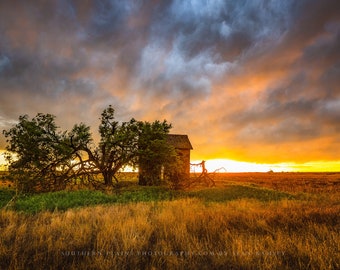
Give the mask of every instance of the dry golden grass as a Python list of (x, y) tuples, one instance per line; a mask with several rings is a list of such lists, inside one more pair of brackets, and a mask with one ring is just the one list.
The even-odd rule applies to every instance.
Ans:
[(340, 227), (339, 174), (310, 174), (277, 173), (273, 174), (223, 174), (216, 176), (217, 188), (234, 184), (255, 185), (293, 193), (308, 192), (303, 196), (296, 196), (294, 200), (283, 199), (263, 202), (253, 199), (240, 199), (226, 202), (210, 203), (197, 199), (180, 199), (173, 201), (133, 203), (72, 209), (62, 212), (42, 212), (32, 215), (6, 210), (0, 210), (0, 269), (340, 269)]
[(305, 202), (286, 200), (278, 202), (266, 203), (249, 200), (239, 200), (224, 204), (213, 204), (207, 205), (196, 199), (184, 199), (170, 202), (143, 203), (109, 206), (99, 206), (52, 213), (44, 212), (32, 216), (4, 210), (0, 212), (0, 269), (7, 269), (340, 269), (339, 205), (320, 204), (316, 202)]
[(212, 176), (218, 185), (234, 183), (246, 183), (253, 184), (277, 190), (293, 193), (305, 192), (312, 193), (331, 193), (340, 192), (340, 172), (335, 172), (331, 173), (217, 173)]

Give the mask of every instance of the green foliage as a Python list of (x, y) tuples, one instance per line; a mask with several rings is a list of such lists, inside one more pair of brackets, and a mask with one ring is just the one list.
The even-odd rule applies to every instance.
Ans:
[[(35, 213), (43, 211), (62, 211), (73, 208), (105, 204), (115, 204), (117, 203), (124, 204), (136, 202), (151, 202), (166, 201), (185, 198), (196, 198), (208, 203), (221, 203), (241, 199), (254, 199), (262, 202), (277, 201), (284, 199), (295, 199), (295, 196), (287, 193), (261, 188), (237, 185), (234, 185), (223, 188), (203, 189), (205, 190), (187, 192), (181, 191), (175, 191), (162, 186), (143, 186), (129, 185), (112, 194), (106, 194), (99, 191), (84, 190), (76, 191), (65, 191), (53, 192), (30, 195), (23, 195), (18, 198), (13, 206), (15, 210), (30, 213)], [(6, 199), (1, 199), (3, 206), (12, 198), (13, 192), (3, 191), (0, 195), (5, 194)]]
[(114, 121), (114, 109), (110, 106), (103, 111), (99, 131), (101, 138), (99, 145), (95, 152), (95, 157), (98, 157), (99, 167), (104, 177), (104, 180), (106, 184), (112, 185), (112, 178), (119, 170), (128, 165), (132, 165), (136, 156), (137, 148), (138, 132), (137, 121), (133, 118), (128, 122), (124, 122), (120, 124), (116, 121)]
[(7, 189), (7, 188), (5, 189), (0, 189), (0, 208), (1, 208), (7, 205), (8, 202), (14, 197), (15, 193), (15, 191), (11, 189)]
[(161, 122), (160, 121), (156, 121), (152, 123), (144, 122), (139, 123), (138, 157), (139, 175), (139, 185), (159, 185), (161, 182), (161, 171), (164, 166), (173, 162), (175, 158), (176, 154), (175, 150), (172, 146), (167, 143), (167, 135), (172, 126), (165, 121)]
[(174, 200), (172, 199), (180, 198), (182, 194), (180, 193), (176, 193), (176, 192), (165, 187), (157, 186), (151, 186), (147, 187), (141, 187), (138, 189), (126, 191), (122, 193), (117, 196), (117, 202), (121, 203), (138, 202), (149, 202), (153, 201)]
[[(27, 114), (19, 117), (19, 123), (9, 130), (3, 131), (8, 143), (6, 149), (9, 153), (5, 155), (10, 164), (9, 169), (12, 175), (19, 179), (19, 188), (25, 192), (30, 190), (35, 186), (39, 186), (43, 189), (64, 189), (65, 183), (69, 178), (69, 170), (59, 168), (69, 168), (74, 154), (71, 147), (67, 143), (67, 139), (66, 132), (59, 132), (54, 120), (55, 116), (48, 114), (42, 114), (40, 113), (29, 121)], [(16, 160), (10, 153), (16, 153)]]
[(176, 190), (180, 190), (185, 182), (188, 181), (185, 172), (181, 171), (183, 170), (183, 162), (180, 157), (176, 152), (177, 151), (173, 151), (170, 155), (169, 154), (168, 161), (165, 166), (164, 169), (165, 170), (164, 177), (166, 181), (172, 189)]
[(110, 197), (99, 191), (82, 190), (82, 191), (71, 192), (65, 191), (53, 192), (38, 194), (27, 196), (23, 196), (18, 199), (14, 207), (16, 211), (21, 211), (29, 213), (36, 213), (42, 211), (51, 211), (60, 210), (60, 211), (76, 207), (82, 207), (91, 205), (102, 204), (108, 203), (113, 201), (110, 198)]
[(85, 150), (88, 145), (93, 141), (90, 130), (90, 127), (85, 125), (84, 123), (79, 123), (81, 124), (75, 124), (71, 131), (68, 135), (69, 143), (73, 149), (81, 150)]
[(90, 206), (102, 204), (117, 203), (143, 202), (154, 201), (171, 200), (177, 197), (179, 194), (167, 189), (163, 187), (142, 187), (132, 190), (127, 190), (118, 194), (108, 194), (98, 191), (85, 190), (77, 191), (63, 191), (21, 196), (15, 203), (14, 210), (21, 211), (28, 213), (35, 213), (43, 211), (56, 211), (54, 210), (63, 211), (72, 208)]

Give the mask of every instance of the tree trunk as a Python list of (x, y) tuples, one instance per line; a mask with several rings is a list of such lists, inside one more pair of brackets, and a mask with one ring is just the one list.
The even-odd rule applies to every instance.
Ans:
[(147, 184), (147, 178), (144, 174), (140, 173), (139, 174), (138, 180), (139, 180), (138, 184), (142, 186), (146, 186)]
[(112, 186), (113, 184), (112, 180), (113, 176), (112, 172), (108, 171), (110, 172), (104, 172), (102, 173), (104, 178), (104, 182), (106, 186)]

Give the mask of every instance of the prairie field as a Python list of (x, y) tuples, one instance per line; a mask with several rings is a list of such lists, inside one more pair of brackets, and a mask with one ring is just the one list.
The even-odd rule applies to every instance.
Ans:
[(9, 182), (3, 179), (0, 191), (0, 269), (340, 269), (340, 173), (227, 173), (211, 175), (217, 186), (209, 188), (201, 184), (195, 185), (188, 189), (176, 191), (163, 187), (138, 187), (134, 181), (125, 181), (119, 189), (104, 192), (89, 190), (71, 190), (52, 193), (21, 196), (11, 201), (15, 193)]

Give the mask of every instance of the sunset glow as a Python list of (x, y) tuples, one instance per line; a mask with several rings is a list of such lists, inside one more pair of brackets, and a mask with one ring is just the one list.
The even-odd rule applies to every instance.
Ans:
[[(233, 172), (295, 172), (340, 172), (340, 161), (333, 161), (329, 162), (325, 161), (312, 162), (300, 163), (281, 163), (265, 164), (259, 163), (245, 162), (227, 159), (207, 159), (205, 165), (208, 172), (216, 172), (220, 173)], [(3, 150), (0, 150), (0, 170), (3, 170), (7, 168)], [(201, 173), (201, 166), (191, 166), (191, 172), (195, 173)], [(137, 170), (130, 167), (126, 167), (124, 171), (133, 172)], [(198, 164), (202, 162), (202, 160), (192, 160), (191, 163), (194, 164)]]
[[(246, 162), (237, 161), (225, 159), (212, 159), (206, 161), (206, 167), (209, 173), (210, 172), (222, 172), (220, 173), (227, 172), (267, 172), (274, 169), (268, 164), (261, 164)], [(286, 166), (284, 168), (287, 170)]]
[[(102, 110), (111, 104), (115, 110), (117, 121), (127, 121), (132, 118), (145, 121), (166, 120), (174, 125), (170, 133), (187, 134), (193, 146), (192, 160), (206, 160), (210, 172), (224, 166), (227, 171), (340, 171), (340, 79), (339, 58), (340, 2), (335, 0), (313, 1), (188, 1), (118, 1), (114, 0), (74, 1), (41, 1), (38, 5), (31, 1), (14, 1), (0, 2), (0, 131), (9, 129), (20, 115), (27, 114), (32, 117), (39, 113), (50, 113), (56, 116), (57, 125), (63, 130), (70, 130), (74, 124), (83, 122), (90, 126), (95, 137), (98, 126), (98, 119)], [(0, 134), (0, 150), (5, 149), (6, 139)]]
[[(246, 162), (224, 159), (210, 159), (206, 161), (206, 167), (209, 172), (217, 172), (221, 173), (230, 172), (290, 172), (333, 172), (331, 171), (340, 172), (340, 162), (318, 162), (308, 163), (310, 162), (300, 164), (294, 163), (282, 163), (266, 164)], [(191, 172), (200, 172), (200, 167), (196, 167), (192, 166)], [(192, 161), (192, 163), (197, 164), (202, 161)]]

